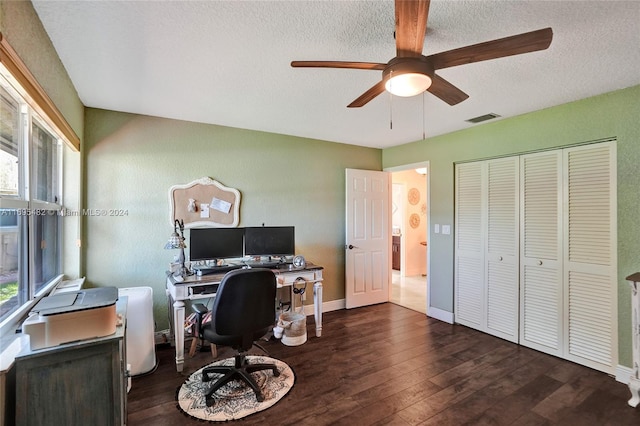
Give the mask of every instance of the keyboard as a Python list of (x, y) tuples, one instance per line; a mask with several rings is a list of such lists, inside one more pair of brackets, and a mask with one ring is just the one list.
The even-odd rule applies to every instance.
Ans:
[(225, 265), (223, 266), (219, 266), (211, 268), (199, 268), (199, 271), (200, 269), (202, 275), (208, 275), (225, 273), (234, 270), (243, 268), (242, 267), (242, 265)]
[(290, 262), (283, 262), (276, 261), (272, 262), (248, 262), (247, 265), (252, 268), (257, 268), (278, 269), (283, 269), (288, 268), (288, 264), (292, 263)]

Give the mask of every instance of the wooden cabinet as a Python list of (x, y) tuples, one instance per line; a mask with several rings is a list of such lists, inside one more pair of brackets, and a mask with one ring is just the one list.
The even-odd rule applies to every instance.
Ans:
[(127, 385), (125, 336), (126, 298), (120, 298), (116, 307), (118, 313), (123, 319), (123, 325), (119, 325), (113, 335), (32, 351), (27, 351), (16, 358), (16, 425), (74, 425), (109, 426), (126, 424), (126, 389)]
[(401, 245), (400, 247), (401, 241), (401, 237), (399, 236), (394, 235), (393, 237), (392, 235), (392, 269), (396, 270), (400, 270), (400, 261)]

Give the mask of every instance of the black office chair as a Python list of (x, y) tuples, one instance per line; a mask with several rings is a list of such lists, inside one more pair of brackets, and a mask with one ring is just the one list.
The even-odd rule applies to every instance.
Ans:
[(211, 343), (231, 347), (237, 350), (234, 366), (210, 366), (203, 370), (203, 381), (212, 381), (211, 374), (225, 374), (211, 386), (206, 395), (206, 406), (213, 406), (212, 394), (233, 379), (241, 380), (252, 388), (259, 402), (264, 401), (264, 397), (258, 385), (249, 373), (271, 369), (274, 376), (279, 376), (279, 372), (275, 364), (249, 364), (246, 359), (246, 352), (251, 349), (255, 341), (266, 334), (275, 321), (276, 278), (272, 270), (261, 268), (233, 270), (224, 276), (217, 290), (211, 313), (211, 322), (202, 325), (202, 315), (208, 311), (202, 304), (192, 305), (197, 317), (196, 326), (200, 336)]

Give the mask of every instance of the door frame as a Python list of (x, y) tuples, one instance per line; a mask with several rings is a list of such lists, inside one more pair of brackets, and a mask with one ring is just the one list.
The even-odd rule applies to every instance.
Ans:
[[(397, 166), (384, 168), (383, 171), (392, 173), (409, 170), (413, 170), (417, 168), (426, 168), (427, 171), (426, 176), (426, 211), (427, 228), (425, 238), (427, 242), (426, 253), (426, 257), (427, 267), (426, 271), (427, 277), (426, 283), (427, 287), (426, 292), (427, 296), (426, 305), (427, 316), (432, 309), (430, 305), (432, 298), (430, 293), (431, 289), (430, 281), (431, 275), (430, 268), (431, 270), (431, 244), (429, 244), (431, 231), (431, 218), (430, 214), (431, 208), (430, 194), (431, 196), (430, 185), (430, 161), (420, 161), (422, 162), (413, 163)], [(404, 243), (401, 244), (401, 272), (404, 265)], [(393, 291), (391, 285), (389, 287), (389, 292)], [(391, 254), (390, 252), (389, 262), (391, 262)], [(388, 268), (391, 270), (391, 263)], [(390, 193), (390, 198), (393, 196)], [(389, 297), (392, 296), (390, 292)], [(390, 203), (392, 202), (391, 198)]]
[[(400, 253), (400, 275), (403, 276), (406, 270), (404, 263), (405, 261), (405, 257), (404, 244), (401, 238)], [(407, 190), (405, 183), (395, 184), (392, 181), (391, 202), (393, 205), (393, 199), (394, 185), (399, 186), (400, 193), (400, 197), (402, 198), (406, 197)], [(401, 217), (403, 218), (400, 225), (400, 236), (404, 235), (405, 231), (405, 211), (404, 204), (403, 204), (397, 208), (399, 208)], [(392, 212), (391, 217), (392, 233), (393, 231), (393, 209)], [(393, 175), (393, 173), (390, 174)]]

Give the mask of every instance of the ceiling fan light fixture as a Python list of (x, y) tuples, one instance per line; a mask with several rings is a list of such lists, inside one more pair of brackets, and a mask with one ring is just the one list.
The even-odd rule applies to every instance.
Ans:
[(404, 97), (409, 97), (417, 95), (424, 92), (432, 85), (432, 79), (427, 75), (422, 73), (408, 72), (410, 73), (395, 74), (388, 79), (385, 84), (385, 89), (393, 95)]

